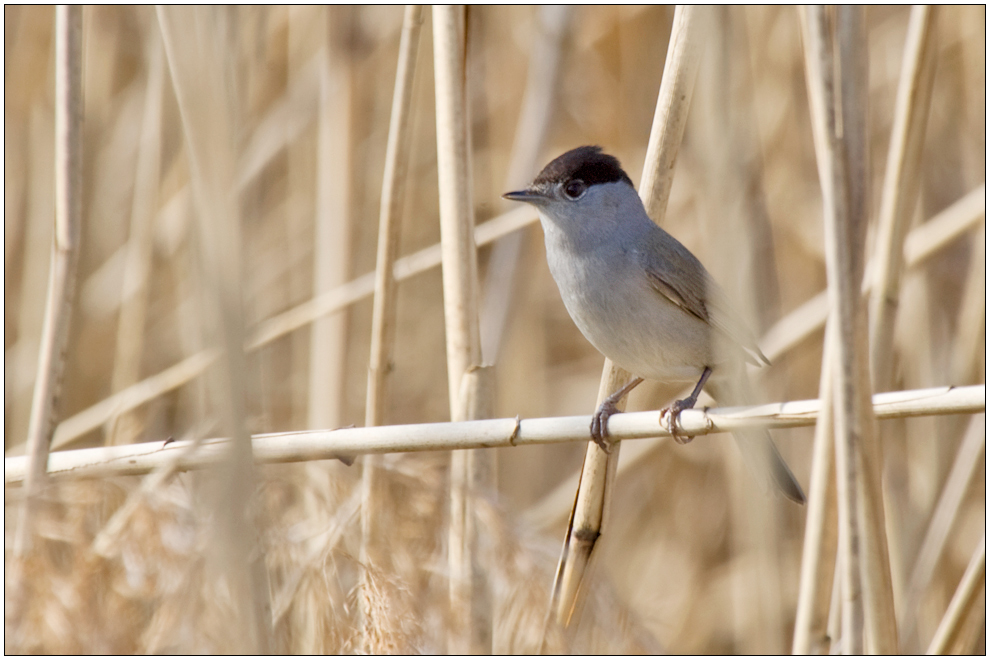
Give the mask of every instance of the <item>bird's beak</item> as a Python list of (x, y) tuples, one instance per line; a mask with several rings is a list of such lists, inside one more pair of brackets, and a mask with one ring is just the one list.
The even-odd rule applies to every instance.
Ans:
[(545, 199), (544, 195), (537, 191), (532, 189), (523, 189), (525, 190), (514, 191), (503, 194), (503, 198), (513, 201), (531, 203), (535, 203)]

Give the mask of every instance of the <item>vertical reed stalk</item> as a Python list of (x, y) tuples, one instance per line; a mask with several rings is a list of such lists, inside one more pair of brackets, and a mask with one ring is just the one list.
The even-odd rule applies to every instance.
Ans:
[(812, 458), (812, 469), (808, 493), (808, 505), (802, 554), (801, 571), (792, 650), (793, 655), (823, 654), (829, 652), (827, 630), (834, 579), (836, 574), (836, 551), (838, 542), (836, 488), (834, 464), (833, 389), (835, 361), (831, 356), (837, 351), (834, 318), (826, 324), (824, 348), (819, 388), (821, 411), (816, 425)]
[(452, 417), (459, 415), (460, 381), (466, 371), (480, 362), (480, 348), (477, 341), (478, 334), (476, 256), (473, 233), (474, 213), (471, 197), (471, 174), (467, 109), (465, 102), (463, 14), (465, 9), (461, 7), (437, 7), (433, 12), (435, 69), (437, 104), (437, 141), (440, 196), (441, 248), (443, 255), (443, 277), (450, 409)]
[(648, 214), (656, 224), (663, 226), (674, 175), (674, 167), (686, 125), (697, 74), (704, 48), (704, 33), (710, 12), (706, 8), (687, 5), (677, 5), (675, 12), (669, 44), (643, 171), (640, 182), (640, 194)]
[(850, 298), (852, 266), (839, 260), (849, 260), (849, 200), (847, 164), (842, 157), (839, 133), (842, 116), (837, 105), (832, 44), (823, 7), (807, 8), (805, 43), (808, 88), (821, 182), (826, 228), (826, 255), (829, 279), (829, 303), (836, 320), (837, 350), (834, 356), (837, 368), (833, 385), (835, 397), (836, 461), (838, 483), (840, 552), (842, 607), (841, 611), (843, 652), (849, 654), (863, 653), (863, 606), (861, 580), (859, 568), (861, 547), (858, 522), (858, 499), (863, 496), (856, 488), (857, 466), (854, 459), (855, 394), (854, 358), (851, 354), (854, 342), (854, 312)]
[[(869, 63), (865, 7), (842, 6), (837, 9), (836, 39), (841, 90), (842, 138), (844, 145), (849, 196), (848, 259), (835, 260), (837, 266), (846, 260), (849, 277), (842, 281), (841, 294), (852, 313), (851, 359), (852, 393), (853, 433), (845, 437), (857, 446), (859, 467), (857, 487), (861, 493), (859, 523), (865, 551), (861, 568), (865, 602), (865, 621), (868, 649), (871, 653), (892, 654), (897, 652), (897, 635), (882, 483), (882, 454), (871, 404), (872, 390), (869, 367), (869, 333), (867, 308), (860, 295), (866, 260), (866, 237), (869, 214), (869, 136), (868, 117)], [(843, 328), (844, 314), (838, 318), (844, 345), (848, 336)]]
[[(894, 117), (882, 191), (873, 258), (871, 262), (871, 287), (869, 304), (869, 345), (873, 391), (888, 391), (894, 387), (894, 328), (904, 267), (904, 241), (917, 204), (922, 154), (934, 82), (937, 48), (937, 8), (918, 4), (911, 9), (894, 111)], [(892, 554), (896, 566), (902, 534), (891, 534)], [(888, 617), (893, 626), (893, 611)], [(895, 571), (893, 575), (903, 575), (903, 571)], [(900, 583), (896, 594), (903, 592)]]
[[(400, 223), (412, 138), (412, 95), (422, 21), (422, 6), (408, 5), (405, 9), (401, 34), (380, 204), (379, 227), (365, 419), (365, 426), (378, 426), (385, 422), (388, 376), (392, 368), (396, 317), (396, 284), (393, 267), (397, 256), (400, 233)], [(368, 455), (362, 459), (361, 512), (361, 560), (365, 571), (362, 591), (364, 651), (371, 653), (376, 652), (373, 615), (376, 610), (369, 602), (367, 571), (381, 565), (388, 558), (383, 554), (382, 530), (375, 517), (387, 506), (381, 483), (382, 456)]]
[[(53, 183), (56, 178), (55, 171), (54, 120), (52, 110), (33, 104), (27, 120), (26, 150), (30, 156), (25, 171), (28, 187), (23, 241), (21, 247), (23, 260), (20, 285), (16, 298), (8, 293), (7, 301), (18, 300), (16, 312), (18, 342), (13, 350), (5, 352), (6, 363), (19, 373), (31, 373), (23, 385), (15, 386), (6, 395), (10, 401), (6, 406), (7, 434), (26, 440), (30, 423), (33, 388), (37, 378), (37, 364), (44, 321), (44, 312), (38, 313), (39, 301), (46, 302), (54, 237), (54, 204)], [(7, 162), (14, 162), (15, 157), (10, 155)]]
[[(452, 421), (463, 421), (482, 406), (471, 398), (485, 389), (472, 386), (476, 379), (468, 374), (481, 364), (478, 306), (478, 287), (471, 171), (471, 157), (465, 76), (464, 7), (436, 6), (433, 10), (433, 26), (437, 135), (437, 150), (440, 205), (441, 241), (449, 400)], [(476, 624), (480, 619), (491, 614), (490, 604), (483, 602), (484, 586), (474, 580), (474, 561), (476, 550), (470, 497), (481, 488), (492, 485), (475, 483), (474, 477), (479, 471), (494, 476), (494, 469), (479, 467), (495, 456), (471, 449), (471, 453), (454, 451), (451, 458), (451, 514), (448, 547), (451, 616), (447, 653), (491, 652), (490, 620), (486, 629)]]
[[(677, 5), (640, 187), (640, 195), (651, 218), (658, 224), (662, 224), (673, 176), (673, 168), (686, 123), (688, 110), (703, 47), (705, 8)], [(565, 627), (570, 624), (578, 606), (580, 588), (587, 572), (596, 543), (605, 527), (619, 454), (619, 443), (614, 443), (608, 454), (595, 443), (589, 442), (584, 461), (575, 501), (558, 564), (547, 621), (553, 620)], [(598, 404), (630, 380), (631, 374), (613, 366), (606, 358), (598, 398)], [(621, 411), (625, 404), (623, 400), (617, 405)]]
[(72, 312), (81, 227), (82, 201), (82, 43), (82, 6), (58, 6), (56, 10), (55, 42), (56, 56), (55, 129), (55, 222), (48, 290), (28, 432), (27, 450), (29, 458), (29, 468), (25, 484), (25, 497), (20, 511), (14, 544), (14, 556), (19, 559), (25, 558), (32, 549), (33, 524), (44, 491), (49, 449), (54, 429), (57, 402), (64, 369), (68, 330)]
[(860, 655), (863, 651), (863, 612), (860, 565), (861, 542), (858, 531), (858, 499), (862, 496), (856, 489), (856, 465), (850, 453), (856, 449), (851, 446), (854, 398), (853, 358), (849, 355), (853, 342), (853, 315), (847, 293), (843, 293), (842, 281), (852, 278), (849, 265), (838, 261), (847, 257), (849, 216), (846, 164), (841, 156), (837, 132), (841, 115), (836, 116), (837, 109), (832, 47), (824, 7), (808, 7), (803, 22), (809, 95), (817, 156), (822, 186), (829, 281), (828, 295), (831, 309), (836, 319), (837, 349), (835, 359), (838, 367), (833, 385), (835, 397), (836, 456), (838, 499), (842, 607), (841, 612), (843, 653)]
[(411, 144), (412, 93), (422, 19), (422, 6), (407, 5), (404, 14), (390, 123), (380, 204), (379, 227), (372, 324), (371, 349), (365, 420), (366, 427), (384, 424), (387, 376), (391, 370), (395, 331), (396, 287), (393, 265), (397, 257), (400, 232), (400, 223)]
[[(354, 85), (349, 41), (352, 28), (352, 7), (330, 7), (326, 59), (321, 70), (317, 157), (317, 191), (314, 246), (313, 295), (319, 295), (347, 281), (349, 266), (354, 158), (352, 140), (353, 89)], [(309, 429), (326, 429), (340, 425), (346, 348), (346, 312), (316, 321), (311, 328), (307, 416)]]
[(894, 120), (883, 186), (872, 269), (872, 289), (869, 307), (871, 371), (875, 391), (887, 391), (893, 386), (893, 333), (903, 261), (903, 244), (918, 196), (922, 149), (933, 87), (937, 44), (936, 20), (938, 7), (918, 5), (912, 7), (894, 113)]
[(216, 523), (212, 537), (212, 565), (216, 578), (226, 582), (235, 616), (228, 629), (227, 648), (240, 653), (260, 653), (272, 650), (271, 612), (264, 556), (248, 517), (255, 484), (251, 440), (246, 427), (244, 332), (241, 293), (240, 233), (235, 174), (235, 143), (238, 96), (230, 49), (236, 47), (236, 18), (229, 9), (200, 7), (158, 7), (158, 16), (189, 155), (192, 190), (197, 210), (200, 266), (204, 282), (203, 311), (210, 340), (222, 350), (212, 373), (211, 399), (216, 403), (225, 433), (232, 438), (226, 463), (214, 472), (207, 499)]
[(845, 7), (837, 9), (834, 56), (823, 7), (808, 8), (804, 27), (809, 94), (822, 187), (826, 231), (825, 242), (830, 304), (838, 329), (835, 392), (836, 464), (838, 481), (840, 560), (842, 571), (842, 641), (844, 653), (862, 653), (865, 642), (871, 651), (889, 653), (897, 647), (880, 485), (879, 449), (876, 443), (872, 411), (867, 404), (870, 394), (865, 308), (860, 302), (866, 223), (866, 97), (867, 65), (862, 11)]

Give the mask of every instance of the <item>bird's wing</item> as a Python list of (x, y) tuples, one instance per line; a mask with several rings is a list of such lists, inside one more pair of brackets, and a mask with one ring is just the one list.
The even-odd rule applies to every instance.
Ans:
[(706, 322), (732, 343), (745, 349), (749, 361), (757, 365), (770, 363), (761, 352), (752, 333), (729, 301), (725, 293), (700, 262), (684, 246), (668, 235), (670, 240), (660, 240), (663, 234), (656, 234), (648, 249), (637, 250), (637, 257), (651, 287), (665, 298), (685, 311)]

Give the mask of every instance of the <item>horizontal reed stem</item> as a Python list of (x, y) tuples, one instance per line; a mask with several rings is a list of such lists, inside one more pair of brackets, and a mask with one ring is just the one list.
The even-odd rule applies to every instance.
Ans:
[[(516, 418), (264, 434), (253, 436), (254, 457), (257, 463), (282, 463), (345, 457), (357, 454), (430, 451), (532, 445), (588, 440), (589, 416), (524, 419)], [(144, 474), (184, 452), (190, 452), (178, 461), (179, 470), (199, 469), (224, 457), (225, 439), (204, 440), (193, 452), (191, 441), (141, 443), (127, 446), (94, 448), (51, 453), (47, 473), (51, 479), (88, 478)], [(695, 436), (757, 427), (785, 428), (815, 425), (819, 413), (819, 399), (751, 406), (684, 410), (678, 418), (679, 434)], [(985, 384), (963, 387), (943, 387), (876, 394), (872, 399), (877, 420), (917, 416), (976, 413), (985, 411)], [(671, 431), (659, 421), (659, 411), (614, 414), (608, 421), (608, 434), (616, 440), (668, 437)], [(28, 458), (20, 456), (4, 459), (5, 485), (20, 484), (24, 477)]]

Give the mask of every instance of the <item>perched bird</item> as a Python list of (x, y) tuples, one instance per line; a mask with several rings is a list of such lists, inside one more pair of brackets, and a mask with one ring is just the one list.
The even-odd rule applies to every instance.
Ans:
[[(616, 365), (637, 376), (603, 403), (593, 418), (590, 435), (607, 452), (607, 418), (616, 411), (615, 404), (646, 377), (667, 383), (698, 383), (690, 397), (676, 402), (668, 409), (672, 423), (681, 410), (693, 407), (703, 387), (721, 404), (745, 404), (744, 363), (769, 364), (754, 337), (725, 294), (696, 257), (676, 239), (651, 221), (632, 183), (616, 158), (603, 153), (599, 147), (585, 146), (571, 150), (550, 162), (526, 189), (504, 194), (505, 198), (532, 204), (538, 211), (544, 232), (548, 264), (569, 314), (584, 336)], [(805, 503), (804, 493), (764, 429), (734, 432), (744, 460), (764, 485), (773, 485), (794, 502)]]

